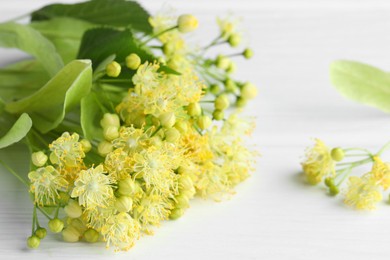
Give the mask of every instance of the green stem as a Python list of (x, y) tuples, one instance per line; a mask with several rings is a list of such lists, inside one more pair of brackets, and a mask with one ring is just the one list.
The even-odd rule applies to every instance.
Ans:
[(29, 184), (19, 175), (11, 168), (6, 164), (2, 161), (0, 159), (0, 164), (5, 168), (12, 174), (20, 181), (25, 185), (28, 187), (29, 187)]
[(161, 124), (151, 135), (150, 137), (152, 137), (159, 132), (162, 128)]
[(151, 37), (147, 39), (143, 42), (139, 45), (141, 46), (144, 46), (145, 45), (149, 42), (155, 38), (156, 38), (161, 35), (167, 32), (178, 28), (177, 24), (176, 26), (171, 27), (160, 32), (152, 35)]
[(388, 142), (380, 149), (376, 155), (379, 156), (385, 151), (390, 148), (390, 141)]
[(34, 205), (33, 212), (32, 227), (32, 235), (34, 234), (36, 221), (37, 219), (36, 209), (36, 205)]
[(55, 213), (55, 217), (53, 218), (58, 218), (59, 211), (60, 207), (60, 205), (59, 203)]
[[(221, 44), (217, 42), (222, 38), (222, 35), (220, 35), (214, 39), (210, 44), (204, 47), (203, 48), (203, 55), (205, 51), (214, 46), (219, 44)], [(226, 42), (224, 41), (225, 42), (220, 42), (222, 43)]]
[(353, 162), (346, 163), (342, 163), (336, 165), (338, 166), (349, 165), (352, 167), (356, 167), (373, 161), (373, 159), (370, 155), (370, 157), (365, 159)]

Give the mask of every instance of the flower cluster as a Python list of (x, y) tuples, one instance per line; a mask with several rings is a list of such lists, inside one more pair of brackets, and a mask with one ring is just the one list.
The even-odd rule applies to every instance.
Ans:
[[(153, 61), (144, 60), (139, 53), (129, 53), (124, 62), (111, 61), (106, 65), (104, 77), (114, 81), (127, 70), (127, 89), (114, 90), (121, 98), (110, 111), (103, 104), (99, 130), (102, 136), (87, 140), (82, 132), (66, 131), (45, 148), (32, 154), (33, 169), (28, 176), (31, 182), (30, 189), (34, 199), (33, 232), (27, 244), (34, 249), (46, 234), (46, 230), (39, 225), (36, 213), (39, 209), (49, 220), (49, 228), (53, 233), (62, 233), (64, 241), (75, 242), (83, 239), (88, 242), (106, 241), (107, 247), (113, 246), (117, 250), (128, 250), (143, 234), (152, 234), (162, 221), (181, 217), (189, 207), (189, 203), (196, 195), (205, 198), (211, 198), (218, 201), (234, 192), (234, 187), (247, 178), (252, 170), (256, 153), (246, 148), (244, 137), (252, 133), (254, 126), (250, 121), (241, 117), (238, 111), (227, 111), (231, 106), (242, 107), (250, 99), (256, 97), (257, 89), (253, 84), (234, 81), (231, 76), (235, 68), (234, 63), (227, 56), (219, 55), (214, 59), (207, 58), (203, 55), (209, 48), (225, 42), (236, 48), (241, 40), (232, 21), (219, 19), (220, 35), (202, 50), (194, 50), (185, 42), (183, 34), (195, 30), (199, 22), (193, 15), (183, 15), (174, 20), (160, 15), (149, 18), (155, 35), (142, 44), (152, 41), (161, 42), (162, 57)], [(249, 48), (240, 54), (249, 59), (253, 54)], [(54, 208), (54, 217), (46, 210)], [(58, 217), (63, 213), (67, 214), (64, 219)], [(96, 84), (103, 83), (97, 77)]]
[[(346, 205), (359, 210), (371, 210), (376, 208), (376, 204), (383, 200), (383, 192), (387, 190), (390, 186), (390, 164), (383, 162), (381, 158), (382, 153), (389, 147), (386, 144), (378, 153), (374, 154), (365, 149), (357, 148), (338, 148), (329, 149), (320, 139), (315, 139), (315, 145), (307, 150), (306, 157), (302, 164), (302, 169), (307, 181), (311, 184), (315, 185), (323, 181), (325, 186), (329, 189), (329, 194), (334, 196), (338, 194), (341, 190), (345, 197), (344, 202)], [(372, 164), (371, 170), (361, 176), (354, 175), (350, 176), (354, 169), (358, 167), (369, 163)], [(361, 158), (358, 160), (351, 160), (355, 157)], [(345, 188), (341, 185), (347, 181)]]

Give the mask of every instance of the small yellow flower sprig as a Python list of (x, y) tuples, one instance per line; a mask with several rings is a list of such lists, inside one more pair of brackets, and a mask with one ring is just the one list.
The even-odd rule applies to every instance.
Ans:
[[(304, 175), (310, 184), (315, 185), (323, 181), (328, 190), (330, 195), (336, 196), (341, 190), (345, 197), (344, 202), (346, 205), (359, 210), (371, 210), (376, 208), (375, 205), (382, 200), (382, 192), (387, 190), (390, 186), (390, 164), (383, 162), (381, 158), (382, 153), (390, 147), (390, 142), (382, 147), (378, 152), (374, 154), (365, 149), (359, 148), (347, 148), (345, 149), (338, 147), (330, 149), (319, 139), (315, 139), (315, 145), (307, 150), (305, 160), (301, 163)], [(350, 176), (356, 168), (369, 163), (372, 164), (371, 171), (361, 176)], [(348, 179), (346, 190), (343, 189), (342, 184)], [(346, 163), (345, 160), (356, 157), (361, 158), (358, 160), (348, 160)]]

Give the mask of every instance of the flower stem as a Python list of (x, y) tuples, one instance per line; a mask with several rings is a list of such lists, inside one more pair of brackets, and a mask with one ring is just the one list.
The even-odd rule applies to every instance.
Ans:
[(385, 151), (390, 148), (390, 141), (388, 142), (380, 149), (376, 155), (379, 156)]
[(151, 37), (147, 39), (139, 45), (141, 46), (145, 45), (149, 42), (155, 38), (156, 38), (161, 35), (167, 32), (178, 28), (178, 26), (176, 25), (172, 27), (171, 27), (160, 32), (152, 35)]

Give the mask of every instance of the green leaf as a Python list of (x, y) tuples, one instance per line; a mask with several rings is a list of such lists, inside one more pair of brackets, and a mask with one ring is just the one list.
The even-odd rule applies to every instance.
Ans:
[(19, 141), (27, 135), (32, 126), (32, 121), (28, 114), (24, 113), (17, 119), (17, 120), (11, 128), (4, 136), (0, 138), (0, 149), (7, 147)]
[(58, 17), (47, 21), (39, 21), (31, 23), (30, 26), (39, 32), (53, 43), (56, 49), (62, 58), (65, 64), (66, 64), (75, 59), (76, 59), (77, 55), (84, 32), (91, 28), (96, 27), (96, 25), (82, 20), (64, 17)]
[(30, 95), (40, 88), (45, 85), (50, 78), (50, 76), (39, 62), (35, 60), (27, 60), (12, 64), (4, 68), (0, 69), (0, 95), (5, 102), (11, 102), (25, 97)]
[(137, 53), (140, 57), (142, 61), (149, 60), (154, 60), (153, 55), (140, 46), (130, 30), (118, 30), (110, 28), (95, 28), (87, 31), (83, 37), (78, 56), (79, 59), (91, 59), (94, 68), (105, 60), (110, 56), (114, 54), (116, 55), (116, 61), (123, 62), (130, 53)]
[(361, 63), (352, 61), (337, 61), (331, 64), (330, 71), (331, 81), (338, 91), (345, 96), (360, 103), (372, 106), (384, 111), (390, 113), (390, 75), (387, 73), (375, 67)]
[(49, 74), (50, 76), (54, 76), (63, 66), (63, 63), (61, 58), (56, 51), (54, 45), (37, 31), (28, 26), (14, 23), (4, 23), (0, 25), (0, 46), (11, 48), (17, 48), (28, 53), (32, 55), (39, 61)]
[(81, 100), (81, 116), (80, 118), (84, 136), (90, 140), (94, 139), (103, 140), (103, 131), (100, 125), (100, 121), (103, 117), (103, 113), (99, 106), (98, 101), (98, 97), (95, 93), (91, 92), (90, 94), (85, 97)]
[(88, 60), (75, 60), (67, 65), (43, 87), (32, 95), (14, 102), (6, 104), (6, 110), (11, 113), (17, 113), (15, 114), (26, 112), (30, 115), (36, 128), (43, 133), (45, 133), (53, 129), (59, 125), (67, 112), (80, 103), (80, 100), (90, 92), (92, 81), (92, 75), (91, 62)]
[(152, 32), (152, 28), (148, 21), (149, 15), (142, 6), (136, 2), (123, 0), (95, 0), (74, 4), (54, 4), (46, 6), (32, 13), (32, 21), (46, 20), (58, 17), (71, 17), (87, 21), (92, 23), (117, 27), (128, 27), (130, 26), (136, 30), (150, 34)]

